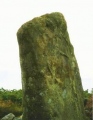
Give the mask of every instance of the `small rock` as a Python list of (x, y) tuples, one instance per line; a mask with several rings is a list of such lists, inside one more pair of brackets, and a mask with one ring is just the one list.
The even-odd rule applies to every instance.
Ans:
[(15, 117), (15, 115), (11, 113), (7, 114), (9, 115), (4, 116), (1, 120), (13, 120)]

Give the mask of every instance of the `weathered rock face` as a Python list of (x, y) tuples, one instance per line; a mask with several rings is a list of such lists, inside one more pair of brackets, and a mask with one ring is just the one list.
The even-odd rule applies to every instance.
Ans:
[(61, 13), (55, 12), (56, 13), (47, 14), (40, 17), (35, 18), (32, 20), (26, 23), (18, 30), (17, 34), (19, 46), (20, 56), (20, 60), (22, 76), (23, 99), (23, 108), (24, 106), (23, 120), (85, 120), (83, 102), (83, 96), (81, 80), (77, 63), (74, 53), (73, 47), (70, 42), (69, 37), (67, 30), (67, 26), (64, 17)]

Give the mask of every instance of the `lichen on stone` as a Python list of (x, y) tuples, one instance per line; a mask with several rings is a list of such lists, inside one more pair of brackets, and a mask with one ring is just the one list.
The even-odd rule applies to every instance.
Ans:
[(47, 14), (43, 15), (39, 17), (37, 17), (27, 22), (21, 26), (17, 33), (19, 48), (20, 57), (20, 61), (22, 77), (23, 99), (23, 120), (85, 120), (83, 102), (83, 92), (82, 85), (77, 62), (74, 53), (74, 49), (70, 41), (69, 35), (67, 29), (67, 25), (64, 17), (61, 13), (57, 12), (53, 12), (55, 13)]

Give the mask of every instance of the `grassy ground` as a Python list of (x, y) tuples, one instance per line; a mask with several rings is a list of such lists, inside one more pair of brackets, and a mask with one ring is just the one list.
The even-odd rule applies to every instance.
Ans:
[[(15, 97), (16, 98), (14, 102), (12, 98), (11, 101), (9, 96), (11, 93), (11, 92), (6, 90), (8, 94), (8, 98), (4, 96), (7, 96), (7, 94), (6, 95), (5, 92), (1, 90), (0, 93), (1, 91), (0, 96), (0, 119), (4, 116), (10, 113), (12, 113), (17, 117), (23, 114), (21, 113), (23, 112), (22, 109), (22, 102), (18, 101), (15, 101), (18, 99)], [(85, 112), (87, 116), (89, 119), (90, 120), (92, 120), (93, 108), (92, 109), (93, 105), (92, 107), (93, 100), (92, 97), (92, 93), (88, 93), (88, 90), (87, 90), (85, 91), (84, 92), (84, 102)], [(19, 97), (21, 101), (22, 99), (22, 91), (23, 90), (19, 91), (20, 92), (20, 93)], [(17, 94), (15, 94), (15, 91), (17, 92), (19, 92), (16, 90), (14, 91), (13, 92), (12, 90), (12, 95), (17, 96)]]

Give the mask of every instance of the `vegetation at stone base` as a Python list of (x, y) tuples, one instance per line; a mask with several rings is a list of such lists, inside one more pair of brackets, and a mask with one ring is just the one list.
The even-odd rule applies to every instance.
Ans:
[(88, 120), (92, 120), (93, 110), (93, 92), (92, 90), (90, 94), (87, 89), (85, 92), (84, 90), (84, 105), (86, 116), (90, 119)]
[(2, 88), (0, 90), (0, 118), (1, 118), (6, 115), (10, 113), (12, 113), (16, 116), (18, 116), (22, 114), (22, 90), (14, 90), (16, 89), (12, 90), (6, 90)]
[[(13, 113), (15, 116), (19, 116), (22, 115), (22, 92), (21, 88), (20, 90), (14, 90), (16, 89), (12, 90), (8, 90), (1, 88), (0, 91), (0, 118), (1, 118), (9, 113)], [(92, 107), (93, 100), (92, 91), (90, 94), (87, 89), (86, 91), (85, 89), (84, 94), (84, 102), (85, 110), (86, 114), (89, 119), (90, 120), (92, 120), (93, 109), (92, 111), (93, 107), (92, 109), (93, 105)]]

